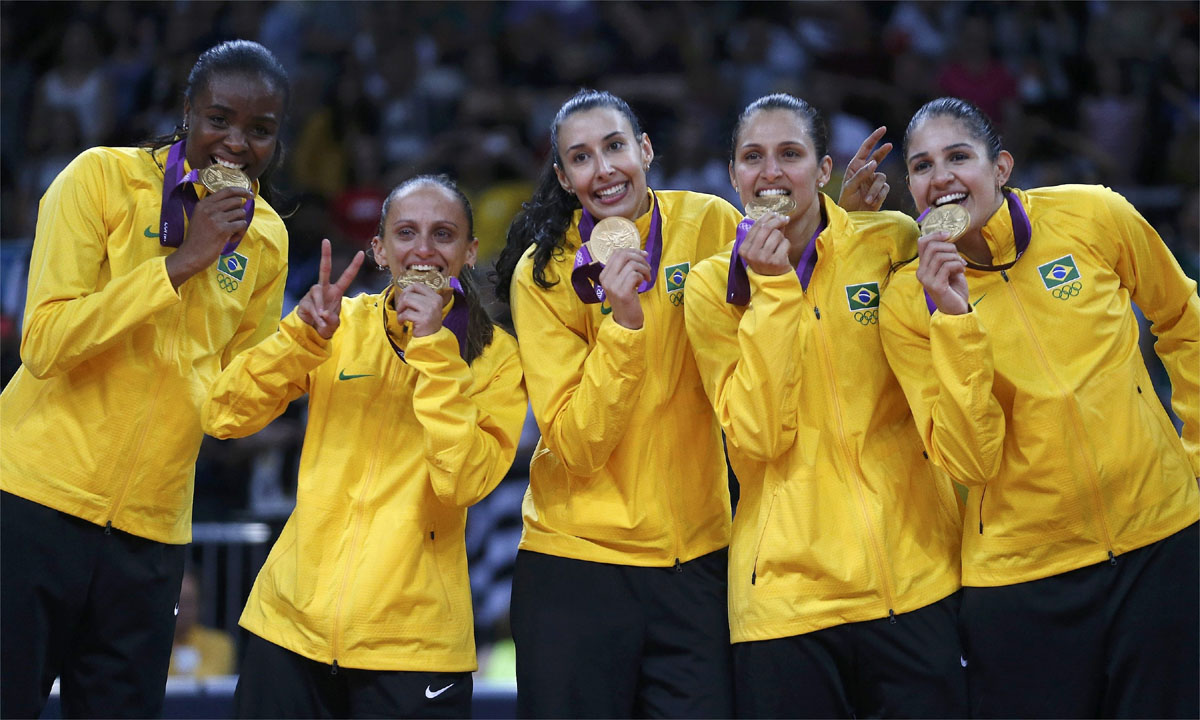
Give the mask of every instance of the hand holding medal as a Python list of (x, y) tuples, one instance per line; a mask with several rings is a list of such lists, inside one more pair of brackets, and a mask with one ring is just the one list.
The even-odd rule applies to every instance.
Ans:
[[(918, 242), (919, 256), (917, 276), (924, 286), (929, 298), (942, 313), (956, 315), (970, 311), (967, 282), (965, 274), (966, 262), (953, 243), (963, 236), (970, 225), (970, 215), (966, 208), (953, 202), (929, 209), (920, 219), (921, 237)], [(933, 236), (939, 233), (946, 233), (947, 237), (943, 240), (934, 240)]]

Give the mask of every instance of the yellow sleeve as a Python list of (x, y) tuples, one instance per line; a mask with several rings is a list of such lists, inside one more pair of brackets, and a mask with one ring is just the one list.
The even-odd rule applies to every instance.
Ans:
[(268, 245), (264, 248), (265, 252), (277, 253), (275, 270), (274, 274), (257, 283), (245, 310), (242, 322), (224, 351), (222, 358), (222, 367), (226, 367), (233, 358), (243, 351), (254, 346), (275, 332), (279, 326), (287, 275), (287, 258), (288, 248), (286, 230), (280, 223), (283, 242), (279, 248)]
[(244, 437), (257, 432), (283, 413), (288, 404), (308, 391), (311, 373), (331, 356), (331, 345), (294, 312), (286, 317), (275, 334), (237, 356), (217, 378), (201, 411), (201, 422), (205, 432), (220, 439)]
[(560, 277), (557, 285), (545, 290), (534, 284), (529, 263), (519, 263), (512, 287), (512, 310), (531, 407), (545, 442), (572, 475), (589, 477), (603, 468), (625, 431), (647, 374), (644, 330), (628, 330), (608, 317), (601, 323), (593, 348), (568, 318), (584, 313), (581, 301), (575, 296), (568, 278)]
[(929, 316), (923, 297), (908, 297), (906, 290), (913, 286), (919, 293), (921, 285), (913, 282), (909, 287), (886, 290), (881, 299), (880, 330), (886, 357), (904, 391), (925, 447), (932, 460), (959, 482), (969, 486), (983, 485), (997, 476), (1002, 458), (1006, 426), (1005, 413), (993, 394), (994, 364), (990, 338), (974, 311), (955, 316), (936, 312)]
[(715, 258), (701, 263), (691, 274), (684, 306), (687, 329), (703, 385), (729, 443), (756, 461), (769, 461), (784, 453), (795, 441), (799, 392), (799, 366), (801, 351), (796, 340), (797, 330), (806, 320), (801, 286), (794, 272), (772, 277), (750, 272), (751, 302), (739, 319), (737, 308), (726, 302), (727, 263), (714, 262)]
[(29, 280), (20, 352), (23, 363), (30, 373), (41, 379), (61, 374), (119, 343), (127, 332), (151, 319), (157, 312), (181, 301), (167, 275), (164, 258), (152, 258), (100, 288), (101, 269), (106, 259), (109, 234), (105, 208), (106, 193), (116, 191), (108, 186), (103, 156), (92, 150), (77, 157), (53, 182), (41, 200), (30, 264)]
[(1156, 337), (1155, 350), (1167, 371), (1172, 386), (1171, 405), (1183, 423), (1182, 440), (1196, 476), (1200, 478), (1200, 299), (1197, 295), (1197, 283), (1185, 275), (1177, 260), (1154, 229), (1127, 200), (1116, 193), (1106, 191), (1104, 195), (1117, 230), (1112, 236), (1119, 239), (1116, 270), (1123, 286), (1130, 290), (1132, 299), (1151, 323), (1151, 330)]
[(432, 335), (411, 338), (406, 350), (406, 361), (418, 371), (413, 398), (414, 413), (424, 429), (424, 452), (434, 492), (443, 502), (462, 507), (474, 504), (490, 493), (503, 478), (513, 462), (527, 408), (520, 361), (514, 341), (497, 327), (492, 343), (469, 367), (460, 356), (457, 338), (445, 327)]

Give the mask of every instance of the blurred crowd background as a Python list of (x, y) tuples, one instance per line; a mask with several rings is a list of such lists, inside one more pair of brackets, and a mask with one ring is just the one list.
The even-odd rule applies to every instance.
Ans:
[[(765, 93), (786, 90), (822, 109), (830, 128), (835, 171), (839, 173), (866, 134), (881, 124), (898, 148), (908, 117), (925, 101), (948, 93), (972, 100), (996, 120), (1017, 163), (1012, 183), (1020, 188), (1067, 182), (1103, 183), (1126, 195), (1157, 228), (1191, 277), (1196, 278), (1200, 232), (1200, 62), (1197, 2), (596, 2), (589, 0), (506, 2), (105, 2), (31, 3), (0, 1), (2, 92), (0, 96), (0, 380), (16, 370), (27, 266), (40, 196), (59, 171), (81, 150), (92, 145), (127, 145), (170, 130), (181, 120), (183, 84), (200, 51), (237, 36), (262, 42), (285, 64), (293, 83), (284, 162), (274, 178), (276, 208), (286, 216), (291, 240), (287, 312), (315, 280), (320, 239), (333, 239), (337, 269), (374, 234), (382, 201), (390, 187), (418, 172), (444, 172), (456, 178), (473, 203), (484, 275), (548, 153), (548, 126), (559, 105), (580, 86), (607, 89), (625, 98), (639, 115), (656, 149), (651, 186), (707, 191), (737, 202), (728, 180), (729, 135), (740, 108)], [(258, 521), (278, 530), (291, 507), (305, 409), (300, 401), (268, 429), (245, 441), (206, 441), (197, 469), (195, 519), (199, 522)], [(520, 529), (519, 506), (528, 460), (519, 457), (508, 481), (472, 512), (469, 539), (482, 660), (505, 631), (509, 568)], [(898, 149), (884, 166), (892, 188), (885, 207), (912, 212)], [(374, 292), (386, 283), (381, 272), (363, 270), (357, 288)], [(1163, 397), (1170, 389), (1151, 352), (1151, 365)], [(221, 609), (220, 625), (234, 624), (239, 606)], [(538, 435), (529, 422), (527, 451)]]

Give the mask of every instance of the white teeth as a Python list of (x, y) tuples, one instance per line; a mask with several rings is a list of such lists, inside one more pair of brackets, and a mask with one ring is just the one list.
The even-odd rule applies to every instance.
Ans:
[(770, 189), (759, 190), (757, 194), (758, 197), (773, 196), (786, 196), (791, 194), (789, 190), (778, 188), (774, 188)]
[(940, 206), (952, 202), (956, 202), (966, 199), (966, 193), (956, 193), (941, 197), (935, 200), (935, 205)]
[(425, 271), (438, 270), (437, 266), (431, 265), (419, 264), (409, 265), (409, 270), (421, 271)]
[(231, 162), (225, 161), (219, 158), (215, 157), (213, 159), (216, 163), (228, 168), (242, 170), (247, 166), (243, 164), (235, 164)]
[(597, 195), (601, 197), (608, 197), (613, 196), (622, 192), (627, 188), (627, 183), (626, 183), (603, 190), (597, 191)]

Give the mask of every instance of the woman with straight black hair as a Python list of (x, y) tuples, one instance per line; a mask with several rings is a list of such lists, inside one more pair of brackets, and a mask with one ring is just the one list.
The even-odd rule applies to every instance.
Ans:
[[(1121, 195), (1101, 186), (1065, 185), (1024, 190), (1007, 186), (1014, 164), (986, 114), (960, 98), (939, 98), (917, 110), (903, 140), (909, 190), (920, 214), (952, 213), (962, 220), (919, 238), (919, 258), (898, 268), (883, 295), (880, 322), (887, 357), (903, 387), (928, 454), (969, 490), (962, 540), (963, 593), (960, 615), (972, 717), (1196, 717), (1200, 712), (1200, 532), (1200, 381), (1200, 308), (1195, 281), (1187, 277), (1153, 227)], [(1180, 438), (1156, 396), (1139, 348), (1139, 329), (1131, 301), (1149, 318), (1158, 354), (1172, 381), (1172, 404), (1184, 424)]]
[(237, 39), (204, 51), (188, 76), (182, 124), (172, 136), (139, 148), (91, 148), (80, 155), (56, 178), (41, 201), (31, 262), (21, 347), (22, 364), (0, 397), (0, 581), (5, 591), (0, 610), (0, 716), (38, 717), (56, 676), (60, 678), (64, 717), (160, 716), (191, 520), (194, 467), (201, 440), (200, 409), (212, 380), (241, 352), (273, 333), (279, 322), (286, 275), (287, 232), (280, 218), (259, 193), (263, 177), (278, 160), (290, 85), (285, 71), (268, 50), (256, 43)]

